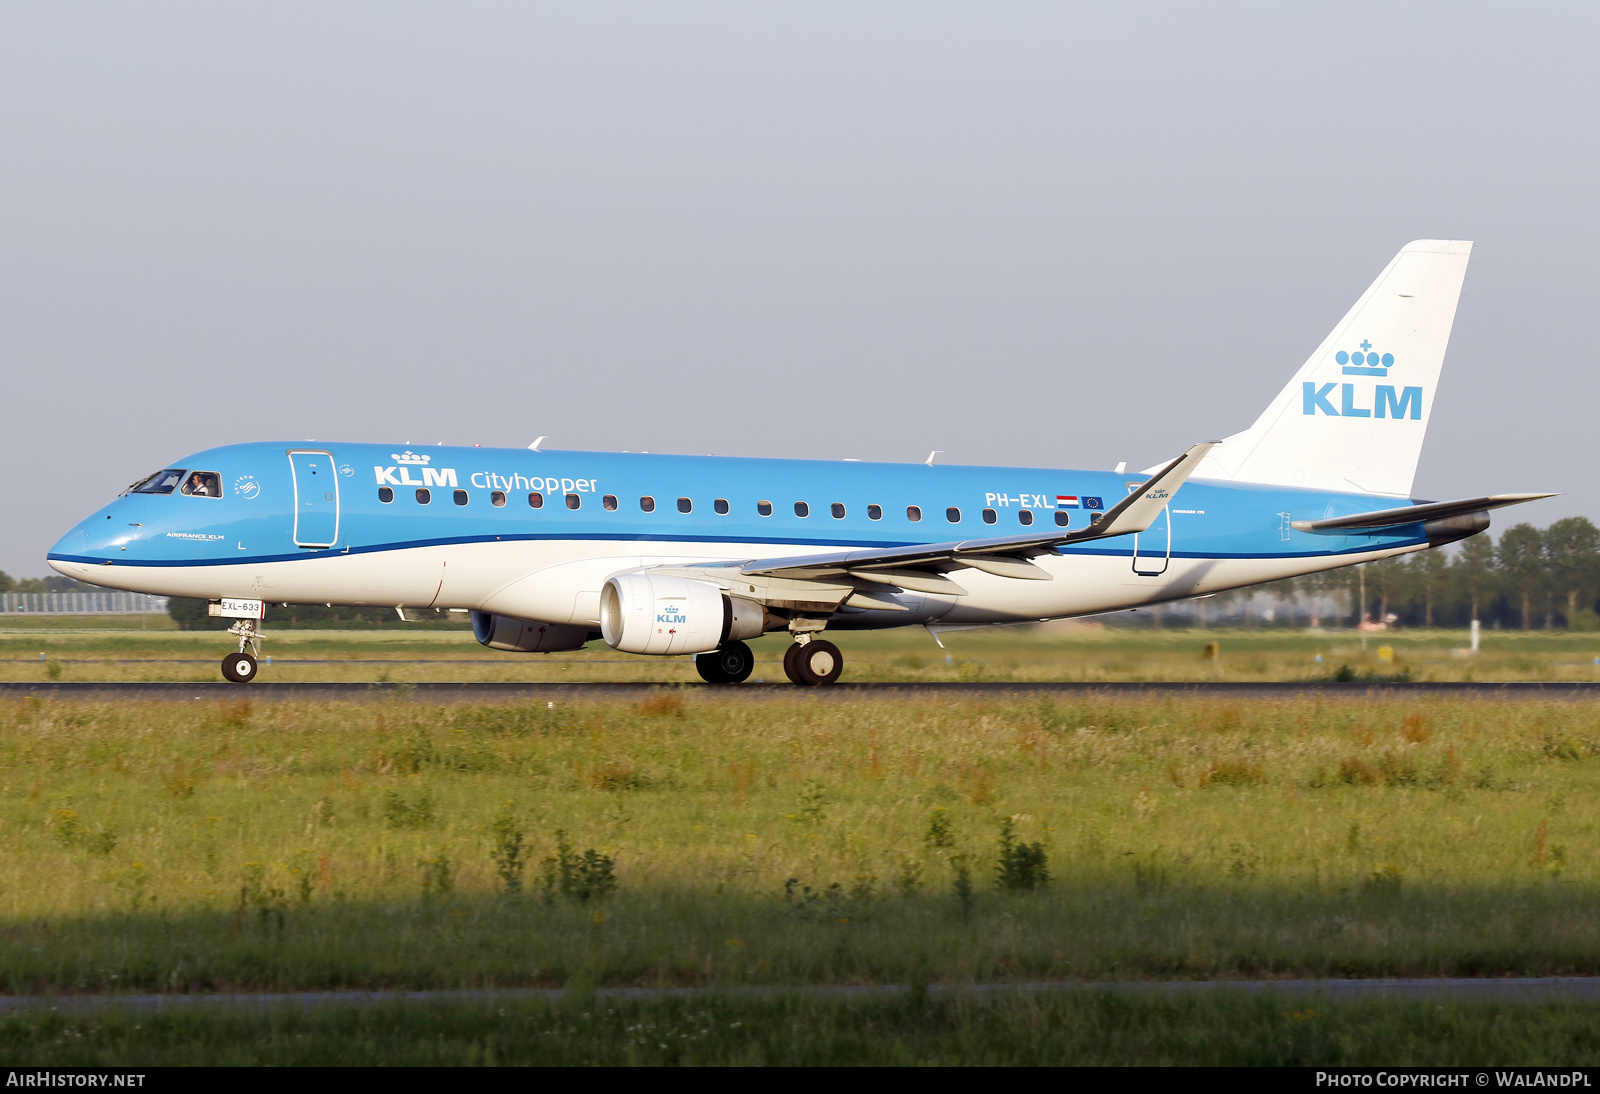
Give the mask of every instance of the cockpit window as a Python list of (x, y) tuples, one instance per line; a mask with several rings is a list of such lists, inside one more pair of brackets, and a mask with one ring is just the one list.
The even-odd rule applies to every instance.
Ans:
[(141, 481), (131, 488), (131, 492), (146, 494), (171, 494), (183, 480), (184, 473), (183, 469), (168, 469), (156, 473)]
[(222, 494), (220, 476), (215, 472), (193, 471), (186, 476), (179, 491), (182, 495), (218, 498)]

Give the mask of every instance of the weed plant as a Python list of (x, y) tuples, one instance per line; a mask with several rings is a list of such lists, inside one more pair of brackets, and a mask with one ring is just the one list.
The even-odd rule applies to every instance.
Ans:
[(1076, 978), (1600, 974), (1600, 828), (1592, 808), (1600, 775), (1600, 719), (1588, 704), (1346, 698), (1280, 701), (971, 699), (828, 703), (807, 696), (751, 702), (709, 691), (680, 691), (643, 702), (432, 706), (415, 703), (0, 703), (0, 964), (9, 992), (327, 988), (861, 983)]

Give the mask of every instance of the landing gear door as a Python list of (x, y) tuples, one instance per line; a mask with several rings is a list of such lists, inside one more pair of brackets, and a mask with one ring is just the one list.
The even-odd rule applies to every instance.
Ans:
[(288, 453), (294, 485), (295, 505), (293, 540), (297, 546), (308, 548), (326, 548), (336, 545), (339, 528), (339, 490), (338, 475), (331, 453), (318, 450), (292, 450)]
[[(1158, 576), (1165, 573), (1169, 564), (1171, 548), (1171, 534), (1170, 515), (1168, 506), (1164, 506), (1155, 520), (1145, 531), (1134, 535), (1132, 567), (1134, 573), (1143, 576)], [(1144, 487), (1144, 482), (1127, 484), (1130, 494)]]

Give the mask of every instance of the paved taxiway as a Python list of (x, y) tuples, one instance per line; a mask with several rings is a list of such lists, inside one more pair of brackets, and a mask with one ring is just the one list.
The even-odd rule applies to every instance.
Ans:
[[(949, 997), (1078, 992), (1174, 996), (1200, 994), (1257, 995), (1270, 993), (1287, 999), (1354, 1000), (1383, 999), (1508, 1003), (1591, 1002), (1600, 1000), (1600, 977), (1567, 978), (1419, 979), (1227, 981), (1040, 982), (1009, 984), (933, 984), (925, 989), (929, 995)], [(74, 1015), (111, 1010), (150, 1013), (200, 1009), (261, 1011), (403, 1005), (477, 1004), (489, 1005), (530, 1001), (555, 1003), (571, 997), (564, 989), (501, 989), (497, 990), (261, 993), (0, 996), (0, 1017), (27, 1012), (51, 1011)], [(591, 994), (597, 1000), (653, 1000), (707, 998), (770, 998), (788, 996), (844, 1000), (903, 996), (917, 990), (909, 985), (825, 985), (817, 986), (744, 986), (721, 988), (597, 988)]]
[(195, 683), (159, 682), (0, 682), (0, 700), (33, 696), (55, 700), (101, 702), (144, 700), (173, 702), (247, 698), (260, 701), (406, 701), (436, 703), (637, 699), (665, 687), (708, 697), (760, 699), (803, 697), (840, 702), (877, 699), (1006, 697), (1015, 695), (1086, 696), (1142, 698), (1236, 699), (1467, 698), (1513, 701), (1594, 701), (1600, 698), (1600, 682), (1471, 682), (1351, 684), (1278, 682), (1274, 683), (1192, 682), (1152, 683), (1058, 682), (1025, 683), (973, 682), (895, 683), (842, 683), (823, 688), (801, 688), (775, 683), (714, 686), (702, 684), (604, 683), (256, 683), (244, 685), (208, 681)]

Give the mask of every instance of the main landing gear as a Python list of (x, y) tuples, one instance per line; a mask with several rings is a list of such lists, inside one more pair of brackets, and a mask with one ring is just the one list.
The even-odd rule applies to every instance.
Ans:
[[(843, 666), (843, 655), (835, 644), (814, 637), (815, 631), (802, 631), (795, 634), (795, 642), (786, 650), (783, 661), (785, 674), (792, 683), (802, 686), (818, 686), (831, 685), (839, 679)], [(732, 641), (715, 651), (695, 655), (695, 666), (702, 679), (711, 684), (742, 683), (751, 676), (755, 660), (750, 647), (741, 641)]]
[(802, 686), (816, 686), (831, 685), (837, 681), (843, 669), (843, 658), (839, 648), (829, 641), (811, 638), (809, 634), (801, 634), (785, 654), (783, 663), (785, 673), (792, 683)]
[[(222, 660), (221, 669), (223, 676), (231, 683), (249, 683), (257, 676), (260, 632), (257, 619), (238, 619), (228, 632), (239, 637), (239, 652), (229, 655)], [(252, 652), (245, 652), (247, 644)]]
[(753, 673), (754, 657), (750, 647), (742, 641), (732, 641), (714, 651), (695, 655), (695, 666), (703, 680), (711, 684), (743, 683)]

